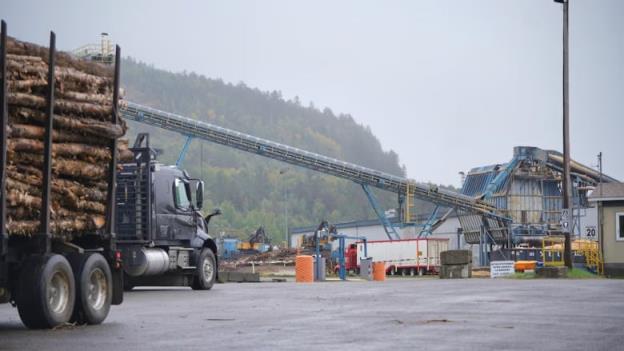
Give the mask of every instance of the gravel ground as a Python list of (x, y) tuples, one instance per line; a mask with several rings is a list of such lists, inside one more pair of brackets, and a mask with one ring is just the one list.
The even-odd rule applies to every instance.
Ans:
[(291, 350), (324, 350), (333, 347), (368, 350), (624, 350), (624, 280), (522, 280), (498, 279), (443, 280), (422, 278), (418, 279), (390, 279), (385, 282), (330, 282), (310, 284), (282, 283), (220, 284), (210, 291), (196, 291), (170, 288), (137, 290), (126, 294), (124, 305), (113, 307), (104, 325), (66, 327), (56, 330), (28, 330), (23, 327), (15, 309), (8, 305), (0, 305), (0, 350), (214, 350), (218, 349)]

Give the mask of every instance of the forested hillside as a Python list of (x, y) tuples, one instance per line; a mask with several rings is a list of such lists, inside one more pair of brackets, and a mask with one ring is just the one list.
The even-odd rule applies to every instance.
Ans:
[[(127, 99), (132, 101), (297, 147), (401, 176), (405, 173), (395, 152), (383, 150), (379, 141), (368, 127), (358, 124), (350, 115), (334, 113), (329, 109), (320, 110), (312, 106), (305, 106), (297, 99), (285, 100), (278, 91), (268, 92), (248, 87), (241, 83), (235, 85), (191, 73), (170, 73), (127, 58), (122, 64), (122, 79)], [(224, 212), (212, 225), (211, 230), (245, 236), (262, 224), (275, 241), (284, 241), (287, 216), (288, 227), (317, 224), (324, 219), (332, 222), (370, 218), (374, 216), (363, 192), (357, 184), (236, 150), (194, 139), (182, 166), (193, 176), (200, 177), (206, 181), (205, 211), (219, 206)], [(137, 132), (146, 131), (151, 134), (151, 144), (162, 152), (159, 158), (164, 163), (175, 163), (185, 139), (181, 135), (140, 124), (130, 123), (129, 138), (133, 139)], [(380, 191), (375, 192), (385, 208), (396, 207), (396, 194)]]

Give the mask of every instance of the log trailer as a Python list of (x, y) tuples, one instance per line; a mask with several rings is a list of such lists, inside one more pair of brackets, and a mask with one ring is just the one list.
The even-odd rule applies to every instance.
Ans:
[[(80, 235), (66, 235), (63, 230), (70, 226), (60, 213), (64, 208), (53, 208), (53, 201), (58, 194), (58, 169), (52, 169), (57, 166), (57, 143), (53, 144), (53, 134), (56, 139), (58, 125), (53, 127), (54, 114), (58, 106), (55, 102), (55, 81), (64, 83), (64, 77), (55, 70), (57, 57), (65, 61), (67, 57), (55, 53), (55, 34), (51, 32), (49, 50), (41, 50), (40, 57), (30, 58), (47, 60), (47, 79), (41, 83), (41, 88), (45, 93), (45, 118), (42, 122), (45, 133), (42, 141), (43, 151), (39, 155), (43, 160), (41, 168), (32, 166), (33, 172), (41, 174), (40, 186), (30, 185), (40, 197), (32, 209), (40, 221), (34, 221), (36, 227), (33, 234), (16, 234), (15, 224), (8, 220), (8, 166), (12, 156), (15, 162), (17, 152), (13, 149), (11, 158), (7, 151), (10, 133), (8, 106), (9, 95), (14, 93), (14, 85), (9, 88), (8, 65), (6, 23), (2, 20), (0, 46), (0, 73), (2, 77), (0, 96), (0, 196), (0, 303), (11, 303), (17, 307), (21, 320), (28, 328), (51, 328), (70, 321), (81, 323), (99, 324), (107, 317), (111, 305), (121, 304), (123, 300), (121, 254), (117, 249), (114, 231), (115, 216), (114, 207), (114, 190), (117, 161), (117, 143), (115, 139), (101, 138), (110, 151), (108, 163), (104, 163), (107, 192), (105, 196), (105, 223), (96, 230), (89, 226), (72, 224)], [(114, 69), (112, 100), (106, 104), (112, 107), (109, 118), (112, 125), (118, 124), (119, 64), (118, 59)], [(116, 47), (116, 59), (120, 58), (120, 48)], [(22, 196), (33, 198), (33, 192)], [(11, 199), (11, 209), (17, 208)]]

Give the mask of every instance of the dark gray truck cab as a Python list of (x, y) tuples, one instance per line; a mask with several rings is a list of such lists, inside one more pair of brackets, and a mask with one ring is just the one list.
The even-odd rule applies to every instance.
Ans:
[(149, 134), (139, 134), (131, 150), (134, 154), (134, 162), (122, 164), (117, 174), (116, 205), (117, 247), (122, 253), (124, 273), (124, 286), (127, 291), (135, 286), (190, 286), (194, 289), (206, 290), (212, 287), (218, 275), (217, 245), (208, 232), (208, 223), (213, 216), (220, 214), (220, 210), (215, 210), (204, 218), (200, 211), (203, 205), (204, 181), (190, 177), (187, 172), (175, 166), (169, 166), (158, 163), (155, 159), (155, 151), (149, 147)]

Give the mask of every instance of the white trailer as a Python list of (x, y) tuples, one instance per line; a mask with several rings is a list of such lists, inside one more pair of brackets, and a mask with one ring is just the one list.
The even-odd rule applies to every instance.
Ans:
[(399, 274), (403, 275), (428, 274), (435, 274), (439, 272), (440, 262), (440, 252), (448, 250), (448, 239), (436, 238), (424, 238), (420, 239), (389, 240), (377, 241), (368, 241), (366, 256), (364, 250), (364, 242), (357, 242), (357, 257), (358, 267), (361, 257), (371, 257), (373, 262), (385, 262), (386, 272), (391, 275)]

